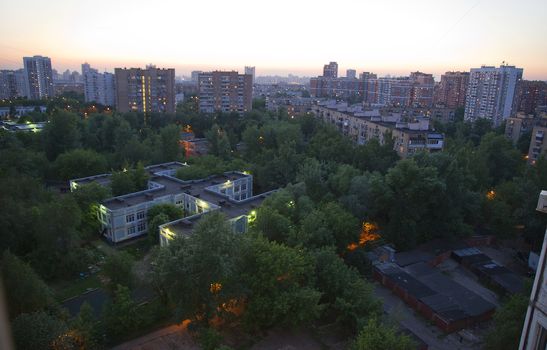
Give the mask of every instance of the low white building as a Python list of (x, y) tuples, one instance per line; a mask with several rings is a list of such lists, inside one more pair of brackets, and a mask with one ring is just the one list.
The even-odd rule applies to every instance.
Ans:
[[(265, 198), (268, 193), (257, 196), (252, 196), (253, 179), (250, 174), (234, 171), (208, 177), (203, 179), (184, 181), (174, 177), (178, 169), (188, 165), (177, 162), (172, 162), (145, 167), (149, 174), (148, 189), (141, 191), (107, 199), (100, 203), (98, 210), (98, 219), (101, 224), (101, 232), (111, 243), (117, 243), (147, 234), (148, 227), (147, 213), (149, 209), (157, 205), (166, 203), (175, 205), (183, 209), (184, 215), (181, 219), (162, 226), (161, 233), (161, 242), (164, 246), (177, 230), (178, 224), (188, 227), (185, 223), (197, 220), (202, 214), (212, 210), (222, 210), (235, 225), (236, 232), (246, 232), (249, 212)], [(94, 182), (105, 186), (109, 186), (111, 174), (102, 174), (94, 176), (71, 180), (69, 185), (72, 191), (79, 186)], [(169, 232), (169, 226), (174, 228)]]

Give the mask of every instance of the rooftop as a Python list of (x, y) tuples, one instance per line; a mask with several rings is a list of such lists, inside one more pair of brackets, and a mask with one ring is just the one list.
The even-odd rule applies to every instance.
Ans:
[[(376, 265), (376, 268), (389, 278), (399, 287), (405, 290), (415, 298), (427, 305), (436, 313), (448, 321), (453, 321), (470, 317), (474, 317), (493, 310), (495, 306), (485, 300), (480, 296), (444, 275), (437, 269), (424, 262), (419, 262), (402, 268), (393, 263), (387, 263)], [(389, 265), (389, 268), (379, 266)]]
[(211, 176), (205, 179), (184, 181), (169, 175), (157, 175), (158, 172), (174, 170), (170, 168), (160, 168), (156, 167), (150, 170), (157, 171), (149, 179), (150, 184), (155, 187), (150, 189), (121, 196), (111, 198), (104, 201), (103, 205), (109, 209), (114, 210), (139, 204), (154, 200), (156, 198), (174, 194), (178, 194), (183, 192), (203, 200), (210, 203), (217, 204), (221, 200), (227, 200), (226, 196), (206, 190), (207, 187), (228, 181), (233, 181), (237, 179), (249, 176), (242, 173), (234, 172), (229, 172), (222, 175)]

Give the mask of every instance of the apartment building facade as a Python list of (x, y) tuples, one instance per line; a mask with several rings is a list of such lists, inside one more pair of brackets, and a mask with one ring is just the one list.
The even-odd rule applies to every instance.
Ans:
[(522, 78), (523, 69), (512, 66), (503, 65), (498, 68), (490, 66), (484, 66), (480, 68), (471, 69), (466, 97), (464, 119), (470, 121), (474, 121), (480, 118), (488, 119), (492, 121), (493, 125), (497, 127), (507, 118), (514, 114), (516, 111), (515, 103), (516, 89)]
[(516, 105), (517, 111), (521, 111), (527, 114), (534, 114), (537, 108), (541, 106), (547, 106), (547, 82), (543, 81), (532, 81), (522, 80), (518, 85), (516, 95)]
[(86, 102), (95, 102), (107, 106), (116, 106), (116, 97), (115, 78), (114, 74), (105, 72), (100, 74), (97, 69), (91, 68), (89, 64), (85, 63), (82, 66), (82, 76), (84, 87), (84, 96)]
[(207, 113), (222, 112), (226, 113), (235, 112), (241, 114), (252, 110), (252, 95), (253, 87), (251, 74), (240, 74), (236, 71), (212, 71), (198, 74), (199, 106), (200, 112)]
[(442, 151), (444, 144), (444, 134), (429, 130), (429, 119), (425, 117), (418, 117), (404, 122), (401, 114), (395, 113), (383, 114), (378, 109), (364, 110), (359, 107), (352, 108), (345, 105), (319, 105), (313, 105), (312, 110), (316, 117), (335, 127), (343, 134), (358, 144), (365, 144), (374, 138), (378, 140), (380, 144), (384, 144), (388, 141), (385, 137), (390, 137), (394, 143), (394, 149), (403, 159), (421, 151), (432, 152)]
[(0, 70), (0, 99), (10, 99), (27, 95), (18, 88), (18, 78), (15, 70)]
[(541, 119), (537, 120), (536, 121), (532, 131), (529, 149), (527, 157), (528, 157), (528, 162), (533, 165), (542, 157), (547, 157), (547, 115), (544, 114)]
[(165, 69), (157, 68), (150, 64), (146, 69), (136, 68), (115, 68), (116, 105), (117, 110), (123, 113), (128, 112), (155, 113), (160, 112), (171, 113), (175, 113), (175, 70), (171, 68)]
[(434, 104), (444, 106), (448, 108), (457, 108), (464, 107), (468, 84), (469, 84), (469, 72), (461, 72), (447, 72), (441, 76), (440, 82), (434, 94)]
[(50, 57), (37, 56), (30, 57), (23, 57), (24, 68), (26, 76), (27, 97), (30, 99), (41, 99), (54, 97), (52, 70)]
[(346, 77), (332, 77), (331, 73), (327, 76), (321, 76), (310, 79), (310, 94), (314, 97), (327, 97), (348, 99), (352, 98), (370, 105), (395, 106), (398, 107), (404, 106), (425, 107), (429, 107), (433, 105), (434, 80), (432, 75), (420, 72), (412, 72), (408, 77), (386, 77), (378, 78), (377, 75), (369, 72), (365, 72), (361, 74), (359, 79), (355, 79), (355, 74), (351, 73)]
[(515, 145), (524, 134), (531, 132), (533, 128), (536, 123), (536, 120), (533, 115), (528, 115), (522, 112), (518, 112), (515, 116), (507, 118), (505, 128), (505, 136)]

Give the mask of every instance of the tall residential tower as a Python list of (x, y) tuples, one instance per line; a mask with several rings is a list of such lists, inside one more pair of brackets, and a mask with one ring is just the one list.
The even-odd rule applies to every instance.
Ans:
[(49, 57), (37, 56), (25, 57), (23, 59), (25, 72), (27, 79), (27, 88), (28, 86), (27, 97), (30, 99), (39, 99), (53, 97), (54, 95), (51, 61)]
[(514, 103), (516, 90), (519, 83), (522, 78), (523, 69), (513, 66), (503, 65), (498, 68), (491, 66), (484, 66), (480, 68), (471, 69), (466, 97), (464, 120), (474, 121), (479, 118), (491, 119), (494, 126), (498, 126), (507, 118), (513, 114), (515, 108)]
[(86, 102), (95, 102), (107, 106), (115, 106), (116, 101), (115, 86), (115, 79), (114, 74), (105, 72), (106, 73), (99, 73), (97, 69), (91, 68), (89, 64), (85, 63), (82, 66), (82, 75), (84, 86), (84, 96)]
[(236, 112), (240, 114), (252, 110), (252, 76), (249, 74), (239, 74), (235, 71), (215, 71), (199, 74), (199, 107), (200, 111), (205, 113), (222, 112)]
[(175, 113), (175, 69), (160, 69), (150, 65), (146, 69), (134, 68), (115, 68), (116, 104), (117, 110), (123, 113), (133, 111), (146, 113), (151, 112), (160, 112)]

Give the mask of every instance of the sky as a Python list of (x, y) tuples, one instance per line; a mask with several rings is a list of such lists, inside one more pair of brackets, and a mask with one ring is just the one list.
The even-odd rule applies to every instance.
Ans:
[(311, 76), (321, 75), (323, 64), (337, 60), (342, 77), (348, 68), (385, 75), (405, 75), (417, 70), (439, 76), (446, 71), (465, 70), (483, 65), (499, 65), (504, 62), (524, 68), (524, 78), (547, 80), (547, 0), (363, 0), (278, 0), (274, 1), (216, 0), (50, 0), (1, 0), (0, 5), (0, 69), (22, 68), (22, 56), (41, 55), (51, 57), (53, 68), (61, 72), (67, 69), (80, 71), (83, 61), (100, 70), (113, 71), (113, 67), (143, 67), (150, 62), (161, 68), (176, 68), (176, 75), (188, 75), (193, 70), (232, 69), (242, 71), (245, 65), (256, 66), (256, 75), (291, 74)]

